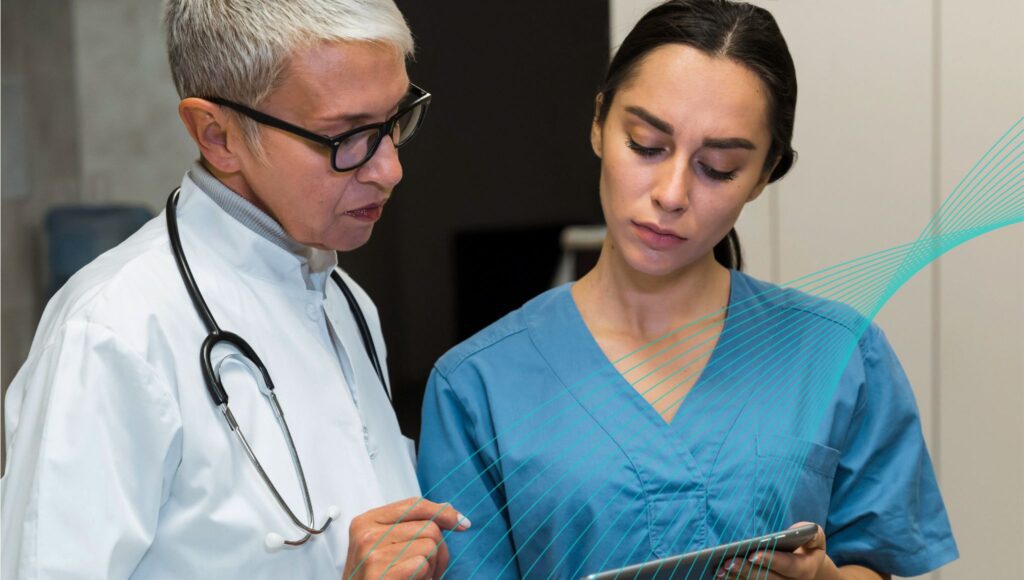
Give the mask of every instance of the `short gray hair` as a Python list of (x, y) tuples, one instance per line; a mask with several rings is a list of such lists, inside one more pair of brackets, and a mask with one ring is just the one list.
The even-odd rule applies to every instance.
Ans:
[[(392, 0), (167, 0), (164, 13), (164, 24), (171, 73), (180, 97), (219, 97), (255, 107), (274, 90), (293, 52), (322, 42), (343, 41), (370, 42), (392, 47), (403, 57), (411, 57), (415, 48), (412, 35), (404, 18)], [(236, 113), (249, 147), (260, 156), (258, 124)]]

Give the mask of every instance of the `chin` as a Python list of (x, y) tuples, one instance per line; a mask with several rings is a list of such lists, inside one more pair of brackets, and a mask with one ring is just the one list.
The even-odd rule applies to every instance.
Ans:
[(366, 231), (365, 235), (352, 235), (344, 236), (337, 240), (333, 240), (325, 246), (330, 249), (340, 252), (346, 252), (358, 249), (368, 243), (370, 239), (370, 231)]
[(670, 275), (686, 267), (689, 263), (679, 256), (667, 255), (663, 253), (659, 255), (651, 255), (644, 251), (639, 251), (635, 250), (625, 255), (625, 262), (629, 268), (641, 274), (654, 277), (660, 277)]

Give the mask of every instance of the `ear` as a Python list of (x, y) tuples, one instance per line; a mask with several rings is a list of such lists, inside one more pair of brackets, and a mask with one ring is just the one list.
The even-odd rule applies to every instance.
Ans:
[(591, 128), (590, 139), (593, 151), (598, 158), (602, 158), (602, 151), (603, 139), (602, 126), (599, 121), (599, 115), (601, 107), (603, 103), (603, 94), (598, 94), (595, 99), (595, 110)]
[(225, 173), (234, 173), (240, 170), (239, 150), (244, 147), (238, 126), (231, 121), (220, 106), (204, 99), (190, 97), (182, 100), (179, 104), (178, 111), (181, 119), (190, 135), (197, 145), (203, 158), (215, 168)]
[(754, 188), (748, 196), (746, 203), (752, 202), (759, 197), (767, 185), (770, 178), (781, 158), (779, 155), (772, 164), (762, 172), (761, 176)]

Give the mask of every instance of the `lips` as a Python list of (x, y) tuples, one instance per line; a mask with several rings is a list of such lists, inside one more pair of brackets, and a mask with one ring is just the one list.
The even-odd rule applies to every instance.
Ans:
[(653, 224), (633, 222), (634, 230), (639, 239), (647, 246), (656, 250), (666, 250), (674, 248), (686, 241), (686, 238), (673, 233), (669, 230), (661, 228)]
[(380, 218), (382, 213), (383, 203), (379, 203), (375, 204), (372, 204), (356, 209), (345, 212), (344, 215), (355, 218), (356, 220), (372, 222), (376, 221)]

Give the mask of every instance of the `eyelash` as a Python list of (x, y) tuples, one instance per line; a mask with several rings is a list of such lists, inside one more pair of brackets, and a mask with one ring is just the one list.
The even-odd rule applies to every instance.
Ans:
[[(716, 181), (732, 181), (736, 176), (736, 171), (726, 172), (720, 172), (703, 163), (699, 163), (702, 172), (710, 178)], [(641, 157), (649, 158), (661, 153), (665, 150), (661, 148), (653, 148), (642, 146), (629, 137), (626, 144), (632, 150)]]
[(717, 181), (730, 181), (734, 179), (736, 175), (736, 171), (726, 172), (720, 172), (703, 163), (699, 163), (702, 171), (710, 178)]
[(643, 146), (634, 141), (630, 136), (626, 143), (629, 148), (642, 157), (652, 157), (664, 151), (662, 148), (652, 148)]

